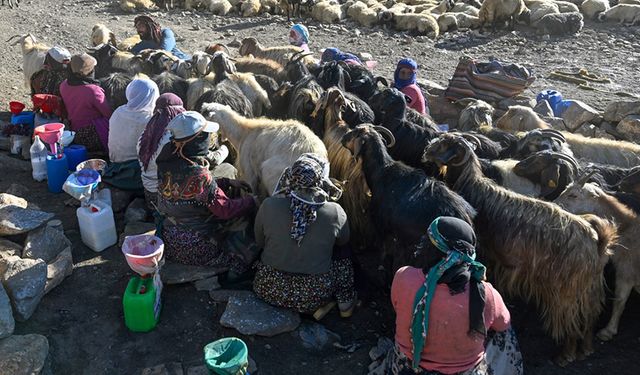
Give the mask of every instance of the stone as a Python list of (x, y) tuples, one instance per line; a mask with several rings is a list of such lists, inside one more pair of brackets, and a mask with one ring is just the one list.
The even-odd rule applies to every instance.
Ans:
[(253, 292), (246, 290), (228, 290), (224, 289), (222, 290), (213, 290), (209, 292), (209, 295), (212, 300), (216, 302), (227, 303), (232, 296), (242, 298), (248, 296), (252, 296)]
[(13, 314), (10, 300), (5, 290), (0, 282), (0, 340), (13, 334), (15, 326), (15, 321), (13, 317)]
[(554, 129), (561, 131), (566, 131), (567, 129), (565, 125), (565, 123), (563, 119), (558, 117), (552, 117), (554, 116), (549, 117), (541, 116), (541, 119), (551, 126)]
[(175, 362), (170, 362), (172, 363), (163, 364), (156, 366), (148, 368), (142, 369), (141, 375), (183, 375), (184, 373), (181, 363)]
[(3, 151), (9, 151), (10, 149), (10, 137), (8, 137), (0, 135), (0, 150)]
[(228, 269), (220, 267), (193, 266), (167, 261), (160, 271), (162, 282), (168, 285), (186, 283), (208, 278), (224, 273)]
[(446, 92), (446, 87), (443, 86), (435, 82), (429, 80), (423, 79), (418, 79), (417, 82), (418, 85), (422, 90), (427, 92), (432, 95), (444, 95), (445, 90)]
[(220, 320), (221, 325), (227, 327), (234, 328), (244, 335), (256, 335), (269, 337), (295, 330), (301, 322), (299, 313), (292, 310), (272, 306), (264, 302), (253, 294), (242, 297), (234, 296), (230, 297), (227, 307)]
[(534, 112), (543, 117), (553, 117), (554, 115), (553, 111), (547, 100), (540, 100), (542, 101), (538, 102), (534, 108)]
[(125, 215), (125, 223), (134, 222), (141, 222), (145, 221), (147, 215), (146, 204), (145, 200), (142, 198), (137, 198), (129, 204), (126, 210)]
[(640, 143), (640, 115), (629, 115), (619, 122), (616, 128), (616, 130), (624, 136), (626, 140), (638, 143)]
[(187, 371), (187, 375), (209, 375), (210, 373), (206, 366), (204, 365), (199, 365), (197, 366), (193, 366), (188, 368)]
[(45, 263), (49, 263), (59, 255), (64, 249), (71, 247), (71, 241), (65, 236), (63, 231), (48, 225), (42, 227), (29, 233), (26, 238), (22, 255), (23, 258), (36, 259), (41, 259), (45, 261)]
[(574, 100), (562, 111), (561, 116), (564, 119), (566, 128), (570, 131), (575, 131), (584, 124), (588, 123), (598, 125), (601, 121), (601, 117), (598, 111), (590, 106), (580, 101)]
[(17, 158), (8, 155), (4, 153), (0, 153), (0, 164), (4, 167), (6, 171), (10, 170), (14, 170), (26, 172), (31, 172), (31, 163), (28, 161), (21, 160)]
[(71, 247), (67, 247), (51, 262), (47, 266), (47, 280), (45, 286), (45, 294), (49, 293), (54, 288), (58, 286), (64, 279), (72, 274), (73, 268), (73, 260)]
[(124, 211), (128, 206), (133, 196), (132, 192), (125, 191), (115, 188), (110, 188), (111, 194), (112, 209), (114, 213), (118, 213)]
[(4, 193), (0, 193), (0, 206), (8, 205), (12, 205), (23, 208), (27, 208), (28, 204), (28, 202), (24, 199), (11, 194)]
[(221, 286), (218, 281), (218, 278), (219, 277), (215, 276), (210, 278), (199, 280), (194, 283), (196, 290), (201, 291), (209, 291), (216, 290), (221, 288)]
[(44, 295), (47, 276), (47, 266), (45, 262), (40, 259), (35, 260), (31, 259), (23, 259), (17, 257), (12, 257), (8, 260), (6, 270), (2, 278), (2, 282), (8, 294), (12, 304), (14, 312), (14, 318), (18, 321), (25, 321), (29, 319), (36, 309), (39, 302)]
[(338, 334), (327, 329), (321, 324), (310, 322), (312, 323), (303, 323), (296, 331), (302, 341), (302, 345), (306, 348), (310, 349), (321, 350), (327, 346), (340, 341), (341, 339)]
[(49, 344), (46, 337), (38, 334), (29, 334), (25, 335), (16, 335), (0, 340), (0, 369), (2, 374), (19, 375), (27, 375), (40, 374), (45, 366), (46, 360), (49, 350)]
[(39, 227), (54, 216), (53, 214), (37, 210), (27, 209), (12, 205), (0, 206), (0, 236), (14, 235), (28, 232)]
[(606, 108), (604, 112), (604, 120), (614, 123), (619, 122), (627, 116), (633, 114), (640, 115), (640, 101), (636, 100), (637, 101), (625, 101), (613, 102), (609, 104)]
[(22, 247), (15, 243), (5, 239), (0, 238), (0, 278), (4, 273), (6, 269), (7, 264), (7, 260), (12, 257), (16, 256), (20, 257), (22, 253)]
[(124, 240), (127, 236), (130, 236), (144, 234), (155, 235), (156, 227), (154, 223), (140, 222), (131, 222), (126, 224), (124, 231), (120, 234), (119, 241), (119, 247), (122, 247)]
[(251, 356), (248, 356), (248, 370), (247, 368), (248, 373), (252, 374), (256, 374), (258, 372), (258, 368), (256, 363)]

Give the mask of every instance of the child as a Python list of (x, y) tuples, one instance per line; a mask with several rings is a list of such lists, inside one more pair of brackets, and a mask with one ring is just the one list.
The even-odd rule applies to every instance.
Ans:
[(424, 97), (421, 90), (416, 83), (416, 74), (418, 67), (417, 63), (413, 60), (409, 58), (404, 58), (398, 62), (394, 75), (394, 87), (396, 88), (409, 97), (407, 105), (423, 115), (429, 114), (428, 108), (426, 105)]
[(300, 24), (296, 24), (291, 27), (289, 35), (289, 40), (291, 45), (297, 46), (301, 48), (306, 52), (310, 52), (309, 45), (308, 47), (309, 39), (309, 34), (308, 30), (304, 25)]

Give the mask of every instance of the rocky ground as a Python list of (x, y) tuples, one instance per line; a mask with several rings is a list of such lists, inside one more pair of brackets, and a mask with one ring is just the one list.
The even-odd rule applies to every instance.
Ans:
[[(148, 334), (133, 334), (123, 324), (122, 295), (131, 272), (117, 246), (96, 254), (81, 243), (74, 208), (65, 206), (66, 194), (52, 195), (46, 191), (46, 184), (35, 183), (28, 172), (18, 170), (6, 163), (0, 163), (0, 192), (6, 191), (13, 182), (26, 186), (25, 198), (62, 220), (66, 235), (73, 243), (74, 270), (71, 276), (44, 297), (32, 317), (25, 323), (16, 323), (16, 335), (36, 333), (46, 336), (49, 342), (49, 366), (53, 374), (136, 374), (147, 368), (165, 364), (166, 373), (177, 367), (196, 374), (204, 345), (220, 337), (238, 335), (237, 331), (219, 325), (225, 306), (191, 284), (166, 287), (163, 293), (163, 310), (160, 325)], [(567, 97), (581, 100), (602, 111), (609, 102), (625, 98), (619, 94), (640, 94), (637, 83), (640, 72), (640, 29), (588, 22), (584, 31), (575, 38), (538, 38), (530, 29), (519, 27), (513, 32), (502, 32), (485, 37), (473, 32), (448, 33), (434, 41), (379, 29), (366, 29), (349, 24), (325, 25), (309, 22), (313, 50), (333, 45), (345, 50), (371, 53), (379, 63), (376, 69), (380, 75), (391, 76), (395, 61), (404, 56), (414, 56), (422, 66), (420, 76), (446, 86), (460, 56), (467, 54), (481, 60), (494, 56), (503, 61), (523, 64), (533, 69), (537, 78), (528, 95), (533, 96), (542, 89), (556, 88)], [(261, 374), (293, 374), (303, 372), (315, 374), (364, 374), (369, 363), (368, 351), (381, 336), (391, 336), (393, 322), (386, 291), (376, 291), (351, 320), (341, 320), (334, 311), (321, 323), (328, 329), (339, 334), (340, 338), (328, 334), (329, 342), (321, 349), (304, 347), (303, 342), (309, 330), (299, 330), (270, 338), (243, 336)], [(120, 39), (133, 34), (132, 15), (122, 13), (114, 1), (92, 0), (34, 0), (22, 2), (19, 9), (0, 8), (0, 35), (31, 33), (48, 45), (59, 44), (79, 53), (88, 45), (91, 28), (97, 22), (106, 23)], [(640, 353), (640, 298), (633, 294), (622, 318), (619, 335), (610, 343), (596, 343), (596, 353), (586, 360), (561, 369), (549, 362), (555, 350), (553, 342), (543, 333), (533, 308), (511, 300), (514, 323), (521, 342), (527, 374), (638, 374)], [(252, 35), (268, 45), (285, 44), (289, 25), (282, 17), (226, 18), (175, 10), (155, 14), (161, 24), (172, 27), (184, 51), (195, 51), (212, 42), (229, 42)], [(22, 87), (21, 56), (19, 48), (5, 44), (0, 55), (0, 111), (7, 111), (9, 99), (28, 102), (27, 91)], [(610, 84), (592, 84), (598, 91), (580, 89), (575, 85), (546, 78), (555, 70), (571, 71), (582, 68), (612, 80)], [(123, 230), (122, 217), (118, 214), (118, 229)], [(608, 316), (608, 310), (600, 323), (602, 327)]]

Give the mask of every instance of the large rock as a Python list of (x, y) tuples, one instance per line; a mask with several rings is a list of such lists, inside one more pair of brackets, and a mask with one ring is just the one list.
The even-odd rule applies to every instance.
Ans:
[(640, 115), (629, 115), (619, 122), (616, 128), (617, 131), (623, 135), (625, 139), (633, 142), (640, 143)]
[(9, 258), (16, 256), (20, 257), (23, 251), (21, 246), (15, 243), (5, 239), (0, 238), (0, 280), (5, 271), (7, 266), (7, 262)]
[(606, 108), (604, 114), (604, 120), (614, 123), (618, 122), (624, 119), (626, 116), (634, 114), (636, 115), (640, 115), (640, 101), (621, 101), (610, 103)]
[(9, 297), (8, 296), (1, 283), (0, 284), (0, 339), (10, 336), (13, 332), (15, 327), (15, 322)]
[(28, 204), (28, 202), (24, 199), (14, 195), (5, 193), (0, 193), (0, 206), (11, 205), (17, 206), (23, 208), (27, 208)]
[(14, 335), (0, 341), (0, 373), (4, 375), (28, 375), (39, 374), (42, 372), (49, 350), (49, 344), (46, 337), (38, 334), (30, 334), (21, 336)]
[(47, 277), (47, 266), (45, 262), (40, 259), (35, 260), (31, 259), (22, 259), (18, 257), (13, 257), (8, 260), (6, 271), (2, 279), (2, 282), (10, 298), (14, 311), (14, 318), (18, 321), (25, 321), (30, 318), (44, 294)]
[(565, 125), (569, 131), (575, 131), (584, 124), (594, 124), (598, 125), (602, 120), (600, 113), (595, 109), (588, 105), (580, 101), (573, 101), (567, 108), (562, 111), (561, 116), (565, 120)]
[(63, 231), (49, 225), (46, 225), (29, 233), (26, 238), (22, 257), (32, 259), (41, 259), (48, 263), (55, 259), (61, 252), (67, 248), (71, 247), (71, 241), (65, 236)]
[(234, 296), (230, 297), (227, 307), (220, 320), (220, 324), (226, 327), (234, 328), (244, 335), (255, 335), (271, 337), (283, 333), (295, 330), (300, 325), (300, 317), (298, 313), (292, 310), (272, 306), (264, 302), (253, 294), (242, 297), (238, 297)]
[(9, 186), (9, 187), (5, 193), (9, 194), (22, 198), (27, 197), (29, 194), (29, 190), (26, 186), (19, 184), (14, 183)]
[(147, 214), (146, 204), (144, 199), (140, 198), (137, 198), (129, 204), (126, 210), (125, 215), (125, 223), (136, 222), (141, 222), (145, 221)]
[(209, 291), (210, 298), (216, 302), (220, 302), (227, 303), (231, 297), (242, 298), (253, 295), (253, 292), (246, 290), (238, 290), (220, 289), (218, 290), (213, 290)]
[(58, 286), (64, 279), (72, 274), (73, 268), (73, 261), (71, 247), (67, 247), (51, 262), (47, 266), (47, 280), (45, 286), (45, 294), (49, 293), (54, 288)]
[(227, 270), (226, 268), (215, 267), (197, 266), (188, 265), (172, 262), (166, 262), (160, 272), (161, 278), (163, 283), (168, 285), (186, 283), (204, 279), (221, 274)]
[(0, 236), (15, 235), (25, 233), (35, 229), (39, 227), (54, 216), (53, 214), (31, 209), (27, 209), (12, 205), (0, 206)]

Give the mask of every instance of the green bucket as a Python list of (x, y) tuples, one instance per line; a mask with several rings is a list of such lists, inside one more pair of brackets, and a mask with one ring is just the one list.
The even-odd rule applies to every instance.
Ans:
[(208, 344), (204, 348), (204, 356), (205, 362), (210, 374), (225, 375), (246, 375), (248, 367), (248, 350), (246, 344), (238, 338), (232, 337), (221, 339)]

